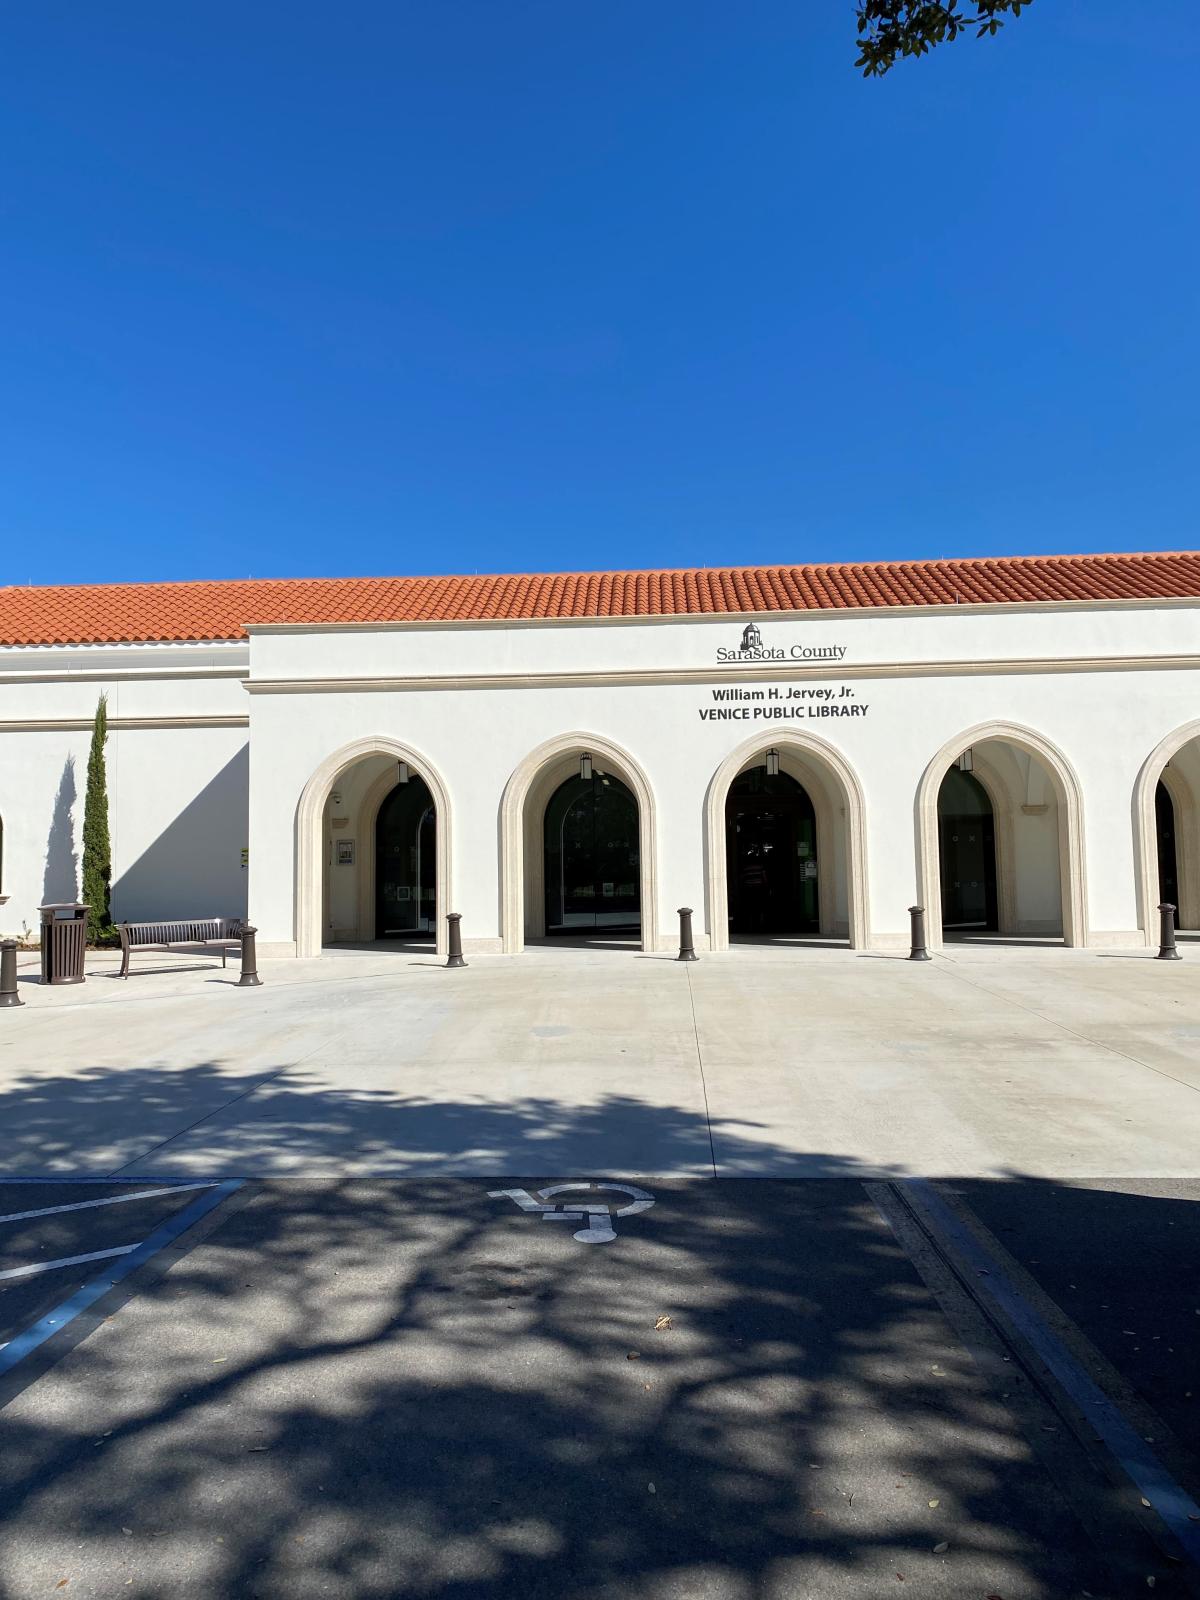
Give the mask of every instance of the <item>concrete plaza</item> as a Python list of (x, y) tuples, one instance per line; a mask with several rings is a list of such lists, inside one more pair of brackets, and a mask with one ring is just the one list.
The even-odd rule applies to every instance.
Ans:
[(60, 1174), (426, 1177), (557, 1172), (670, 1176), (830, 1176), (840, 1174), (1166, 1178), (1196, 1175), (1200, 1138), (1200, 950), (1163, 964), (1144, 951), (1099, 952), (1000, 944), (954, 946), (927, 966), (843, 949), (744, 947), (688, 965), (631, 951), (538, 947), (517, 958), (475, 957), (465, 971), (446, 971), (431, 953), (374, 950), (262, 965), (264, 987), (239, 991), (236, 971), (148, 953), (124, 983), (109, 956), (91, 958), (86, 986), (48, 990), (22, 965), (24, 1008), (7, 1012), (0, 1027), (0, 1170), (10, 1176)]
[[(23, 966), (25, 1005), (0, 1023), (0, 1591), (21, 1600), (56, 1591), (216, 1600), (455, 1596), (462, 1600), (864, 1600), (913, 1589), (938, 1600), (1200, 1595), (1200, 1428), (1193, 1402), (1200, 1131), (1200, 962), (998, 944), (956, 947), (927, 966), (839, 949), (740, 948), (689, 966), (624, 950), (542, 948), (448, 972), (430, 953), (373, 950), (263, 965), (264, 987), (238, 989), (236, 971), (148, 955), (127, 982), (100, 956), (82, 988), (40, 989)], [(592, 1177), (644, 1193), (598, 1248), (580, 1212), (546, 1203)]]

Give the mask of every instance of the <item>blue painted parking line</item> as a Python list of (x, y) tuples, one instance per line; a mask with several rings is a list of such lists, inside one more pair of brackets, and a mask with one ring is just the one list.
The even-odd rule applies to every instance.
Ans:
[(114, 1265), (84, 1285), (71, 1296), (13, 1339), (0, 1350), (0, 1377), (5, 1375), (114, 1287), (168, 1246), (241, 1187), (244, 1179), (233, 1179), (218, 1183), (164, 1223), (144, 1241), (128, 1250)]

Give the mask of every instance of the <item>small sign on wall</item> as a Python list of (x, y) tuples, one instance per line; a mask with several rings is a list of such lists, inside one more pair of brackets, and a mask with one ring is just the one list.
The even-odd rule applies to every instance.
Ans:
[(336, 843), (336, 860), (338, 865), (353, 865), (355, 857), (355, 843), (353, 839), (338, 839)]

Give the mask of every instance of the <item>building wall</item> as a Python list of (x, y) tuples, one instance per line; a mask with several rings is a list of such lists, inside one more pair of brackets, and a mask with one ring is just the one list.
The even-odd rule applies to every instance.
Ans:
[[(1094, 943), (1138, 938), (1130, 806), (1139, 767), (1161, 736), (1197, 716), (1195, 607), (938, 612), (768, 619), (760, 622), (765, 645), (783, 650), (785, 661), (717, 663), (716, 652), (739, 644), (742, 622), (724, 618), (562, 626), (448, 627), (311, 631), (255, 630), (252, 642), (251, 908), (265, 946), (286, 950), (294, 939), (295, 821), (300, 795), (321, 764), (352, 741), (382, 735), (398, 741), (442, 777), (452, 806), (453, 908), (462, 912), (467, 942), (494, 949), (501, 936), (499, 848), (501, 798), (512, 774), (545, 740), (575, 731), (608, 740), (635, 761), (653, 789), (657, 813), (659, 943), (671, 946), (677, 906), (705, 907), (705, 797), (718, 766), (751, 736), (766, 749), (775, 729), (794, 728), (828, 741), (857, 774), (865, 800), (870, 943), (883, 947), (903, 945), (917, 882), (914, 803), (925, 770), (940, 747), (984, 723), (1016, 723), (1057, 747), (1078, 779), (1082, 806), (1088, 933)], [(1059, 917), (1054, 873), (1057, 803), (1039, 765), (1026, 767), (1014, 819), (1019, 927), (1048, 932)], [(817, 715), (808, 700), (784, 699), (792, 691), (819, 690), (867, 708), (861, 717)], [(845, 651), (839, 661), (792, 662), (796, 647)], [(716, 700), (715, 690), (776, 692), (769, 703)], [(738, 710), (730, 720), (701, 719), (700, 711)]]
[(37, 906), (48, 901), (74, 899), (80, 893), (83, 815), (91, 728), (98, 695), (107, 690), (110, 729), (106, 757), (113, 864), (112, 909), (114, 919), (137, 920), (168, 916), (239, 915), (245, 911), (248, 874), (241, 855), (248, 843), (248, 738), (244, 647), (135, 647), (122, 649), (0, 650), (0, 813), (5, 829), (0, 930), (15, 937), (38, 926)]
[[(1025, 729), (1059, 751), (1081, 797), (1087, 939), (1098, 944), (1139, 938), (1133, 795), (1146, 756), (1175, 730), (1200, 718), (1196, 604), (1163, 605), (976, 608), (760, 617), (763, 645), (784, 659), (738, 659), (744, 619), (724, 617), (576, 623), (255, 630), (247, 645), (80, 647), (67, 650), (0, 650), (0, 811), (5, 831), (0, 931), (18, 934), (45, 898), (71, 898), (77, 878), (89, 732), (98, 692), (108, 689), (110, 814), (114, 847), (114, 915), (128, 918), (239, 913), (248, 906), (266, 952), (296, 948), (297, 816), (312, 777), (355, 740), (393, 740), (443, 783), (448, 801), (452, 908), (462, 913), (468, 947), (498, 949), (505, 930), (502, 901), (503, 794), (513, 777), (543, 744), (576, 732), (583, 744), (606, 739), (644, 775), (656, 814), (655, 907), (661, 946), (672, 947), (679, 905), (693, 906), (701, 944), (709, 936), (706, 807), (717, 769), (749, 741), (762, 751), (789, 732), (832, 748), (861, 788), (867, 888), (864, 943), (899, 949), (908, 937), (907, 909), (919, 892), (917, 795), (931, 762), (1002, 723)], [(1011, 802), (1016, 930), (1052, 931), (1058, 917), (1059, 795), (1043, 765), (1020, 749), (996, 754)], [(356, 938), (364, 923), (365, 797), (395, 756), (378, 754), (336, 779), (347, 826), (335, 832), (326, 791), (317, 796), (318, 855), (331, 877), (321, 926), (335, 937)], [(854, 920), (848, 817), (834, 825), (840, 926)], [(327, 869), (335, 836), (355, 839), (356, 866)], [(820, 715), (829, 703), (865, 707), (862, 716)], [(764, 699), (717, 698), (732, 689)]]

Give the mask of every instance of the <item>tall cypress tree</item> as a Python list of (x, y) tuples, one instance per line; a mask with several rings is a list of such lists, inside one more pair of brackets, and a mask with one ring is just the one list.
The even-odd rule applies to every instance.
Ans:
[(95, 943), (111, 930), (110, 908), (111, 854), (106, 776), (105, 747), (107, 736), (107, 695), (101, 693), (96, 710), (88, 762), (83, 829), (82, 898), (88, 905), (88, 939)]

